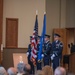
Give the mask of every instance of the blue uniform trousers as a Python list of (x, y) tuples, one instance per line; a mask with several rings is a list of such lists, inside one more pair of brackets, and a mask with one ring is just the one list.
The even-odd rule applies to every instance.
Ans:
[(59, 57), (55, 57), (53, 61), (53, 70), (54, 70), (59, 66), (60, 62), (60, 58)]
[(30, 66), (31, 67), (30, 74), (34, 74), (34, 66), (30, 59), (28, 59), (28, 63)]
[(42, 70), (42, 65), (41, 67), (42, 63), (40, 62), (41, 63), (37, 62), (37, 70)]
[(49, 65), (50, 65), (50, 56), (48, 55), (43, 57), (45, 58), (43, 59), (44, 61), (44, 66)]
[(38, 62), (38, 57), (36, 60), (37, 70), (42, 70), (42, 62)]

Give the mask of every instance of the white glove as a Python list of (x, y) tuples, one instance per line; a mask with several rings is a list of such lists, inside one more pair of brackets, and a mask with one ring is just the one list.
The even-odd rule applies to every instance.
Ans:
[(51, 60), (53, 60), (55, 56), (55, 55), (54, 53), (51, 57)]
[(26, 53), (26, 54), (28, 58), (29, 52)]
[(54, 59), (51, 55), (51, 60), (53, 60)]
[(55, 55), (55, 54), (53, 54), (52, 56), (54, 59)]
[(43, 59), (44, 55), (44, 54), (42, 54), (41, 56)]

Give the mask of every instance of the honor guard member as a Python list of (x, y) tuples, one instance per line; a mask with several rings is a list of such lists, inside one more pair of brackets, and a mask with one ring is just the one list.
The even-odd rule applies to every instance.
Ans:
[(60, 35), (58, 34), (54, 34), (54, 42), (52, 44), (52, 52), (51, 59), (53, 63), (53, 70), (55, 70), (60, 64), (60, 60), (62, 57), (63, 44), (62, 43), (60, 40)]
[(34, 66), (31, 60), (31, 51), (32, 47), (31, 44), (32, 36), (30, 36), (30, 44), (28, 46), (27, 57), (28, 55), (28, 63), (30, 66), (31, 67), (30, 74), (34, 74)]
[(50, 58), (51, 46), (50, 39), (50, 35), (45, 35), (44, 42), (44, 51), (43, 49), (44, 57), (43, 61), (44, 59), (44, 67), (46, 65), (50, 65)]
[[(37, 42), (38, 40), (37, 49), (37, 60), (36, 58), (37, 64), (37, 70), (42, 70), (42, 61), (38, 61), (38, 55), (40, 48), (40, 40), (41, 36), (38, 36)], [(42, 58), (44, 57), (43, 53), (41, 54)]]

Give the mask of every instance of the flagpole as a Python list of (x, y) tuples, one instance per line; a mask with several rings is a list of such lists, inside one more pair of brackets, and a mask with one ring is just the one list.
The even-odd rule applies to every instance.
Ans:
[(43, 13), (46, 14), (46, 12)]
[(38, 15), (38, 10), (36, 10), (36, 15)]

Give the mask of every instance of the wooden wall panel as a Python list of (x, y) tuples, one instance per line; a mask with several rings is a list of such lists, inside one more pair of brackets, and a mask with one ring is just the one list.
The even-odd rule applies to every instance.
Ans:
[[(75, 27), (74, 29), (74, 38), (75, 36)], [(74, 40), (74, 45), (75, 43), (75, 38)]]
[(75, 28), (56, 28), (58, 29), (54, 29), (54, 33), (56, 33), (60, 34), (61, 38), (60, 39), (63, 43), (64, 47), (63, 51), (63, 55), (70, 54), (70, 48), (68, 48), (68, 44), (74, 43), (73, 44), (75, 43)]
[(63, 48), (63, 55), (67, 54), (67, 50), (66, 41), (66, 29), (54, 29), (54, 33), (56, 33), (60, 34), (61, 38), (60, 39), (62, 42), (64, 47)]
[[(13, 54), (16, 53), (26, 53), (28, 49), (26, 48), (4, 48), (3, 55), (3, 60), (2, 65), (6, 68), (4, 69), (8, 69), (10, 67), (14, 67)], [(26, 58), (25, 57), (25, 59), (26, 59)], [(9, 60), (10, 60), (10, 61), (9, 62)]]
[(3, 16), (3, 0), (0, 0), (0, 64), (1, 62), (1, 50), (2, 38), (2, 28)]
[(74, 43), (74, 39), (75, 41), (74, 35), (75, 37), (74, 33), (75, 35), (74, 28), (66, 28), (67, 38), (66, 37), (67, 43), (67, 53), (70, 54), (70, 50), (71, 50), (68, 46), (69, 43), (71, 47), (71, 43), (75, 44)]

